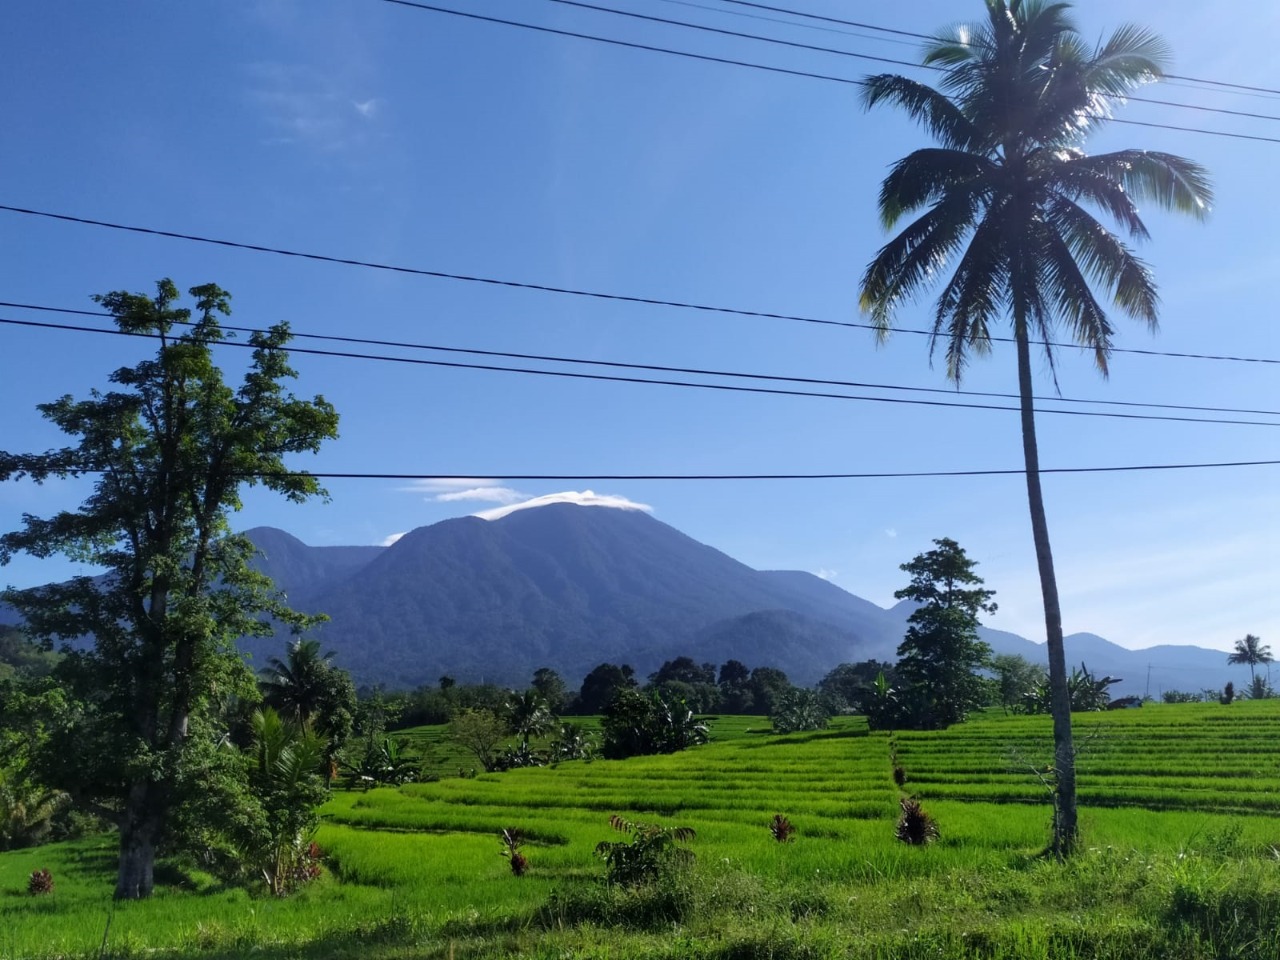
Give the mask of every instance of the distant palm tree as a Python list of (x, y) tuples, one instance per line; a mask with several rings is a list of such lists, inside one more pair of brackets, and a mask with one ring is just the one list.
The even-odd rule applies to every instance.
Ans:
[(332, 668), (333, 651), (322, 653), (318, 641), (299, 638), (288, 645), (285, 659), (271, 658), (261, 674), (260, 686), (265, 702), (282, 716), (300, 725), (310, 724), (323, 706), (329, 685), (328, 673)]
[(1262, 644), (1260, 637), (1247, 633), (1244, 638), (1235, 642), (1234, 651), (1227, 658), (1228, 664), (1246, 664), (1250, 666), (1252, 683), (1255, 679), (1255, 666), (1261, 664), (1269, 664), (1274, 662), (1269, 646)]
[(1130, 248), (1087, 209), (1100, 210), (1132, 238), (1148, 236), (1137, 205), (1140, 200), (1203, 217), (1212, 194), (1204, 169), (1178, 156), (1134, 149), (1089, 156), (1082, 148), (1087, 135), (1107, 117), (1111, 101), (1160, 76), (1168, 51), (1161, 39), (1136, 26), (1123, 26), (1097, 48), (1090, 51), (1067, 15), (1068, 4), (1033, 0), (986, 0), (987, 21), (945, 31), (925, 48), (924, 64), (943, 68), (939, 89), (889, 73), (866, 78), (864, 102), (896, 104), (927, 129), (940, 146), (915, 151), (895, 164), (881, 186), (879, 206), (883, 224), (892, 228), (904, 215), (925, 211), (877, 253), (862, 279), (861, 304), (883, 336), (888, 334), (896, 306), (914, 297), (952, 261), (957, 265), (938, 300), (933, 325), (934, 342), (945, 341), (947, 375), (958, 384), (970, 354), (990, 352), (992, 322), (1008, 318), (1015, 342), (1026, 484), (1045, 615), (1055, 746), (1056, 803), (1053, 846), (1059, 855), (1069, 853), (1077, 841), (1075, 770), (1061, 613), (1040, 480), (1032, 381), (1031, 344), (1042, 345), (1052, 371), (1054, 330), (1060, 321), (1106, 375), (1113, 329), (1093, 289), (1101, 289), (1121, 311), (1155, 326), (1158, 298), (1151, 273)]
[(522, 752), (528, 753), (529, 740), (533, 737), (541, 736), (550, 730), (555, 719), (546, 701), (536, 689), (530, 689), (522, 693), (513, 693), (509, 696), (506, 707), (507, 718), (511, 731), (520, 737)]

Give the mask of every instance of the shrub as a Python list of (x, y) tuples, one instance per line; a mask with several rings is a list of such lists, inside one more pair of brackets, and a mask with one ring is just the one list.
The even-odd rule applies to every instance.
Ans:
[(788, 818), (781, 814), (775, 814), (770, 824), (770, 830), (774, 839), (780, 843), (792, 842), (795, 828)]
[(925, 845), (938, 839), (939, 833), (937, 823), (921, 806), (918, 800), (910, 798), (901, 798), (900, 803), (902, 812), (897, 824), (896, 835), (899, 841), (913, 845)]
[(792, 689), (779, 697), (770, 716), (774, 732), (779, 733), (787, 733), (825, 729), (828, 724), (830, 714), (826, 704), (814, 691), (806, 689)]
[(690, 827), (665, 827), (661, 825), (630, 821), (613, 814), (609, 822), (616, 831), (627, 834), (630, 839), (612, 842), (604, 840), (596, 846), (595, 854), (606, 862), (606, 882), (610, 885), (634, 888), (666, 878), (692, 865), (696, 855), (680, 844), (689, 842), (697, 835)]
[(33, 871), (29, 877), (27, 889), (29, 894), (35, 896), (49, 894), (54, 890), (54, 882), (51, 872), (46, 868)]
[(632, 756), (671, 753), (708, 741), (707, 725), (698, 721), (682, 700), (665, 700), (657, 691), (646, 694), (630, 688), (619, 691), (607, 708), (602, 723), (604, 757), (611, 759), (622, 759)]
[(1235, 697), (1235, 690), (1233, 682), (1229, 681), (1225, 686), (1219, 698), (1221, 704), (1228, 705), (1234, 701)]

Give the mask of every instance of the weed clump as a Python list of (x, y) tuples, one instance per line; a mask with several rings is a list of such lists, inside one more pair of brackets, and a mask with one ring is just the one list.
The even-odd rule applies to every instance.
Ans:
[(917, 800), (910, 798), (901, 798), (900, 803), (902, 812), (897, 824), (896, 836), (899, 841), (912, 845), (924, 845), (939, 839), (939, 831), (936, 821), (925, 811)]

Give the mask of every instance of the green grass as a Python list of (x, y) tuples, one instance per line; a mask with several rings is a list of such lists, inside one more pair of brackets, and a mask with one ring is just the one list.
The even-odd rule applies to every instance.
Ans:
[[(199, 872), (169, 873), (152, 901), (112, 906), (114, 850), (110, 836), (0, 855), (0, 957), (80, 957), (107, 956), (461, 958), (524, 956), (555, 958), (951, 958), (1101, 958), (1197, 960), (1279, 957), (1280, 829), (1274, 817), (1280, 795), (1280, 703), (1190, 704), (1078, 717), (1084, 851), (1066, 865), (1043, 859), (1050, 811), (1043, 788), (1021, 761), (1043, 764), (1049, 750), (1048, 719), (989, 715), (941, 733), (869, 733), (860, 718), (840, 718), (830, 731), (776, 737), (761, 718), (713, 719), (713, 743), (672, 756), (584, 762), (333, 795), (318, 840), (327, 852), (327, 875), (286, 901), (223, 886)], [(594, 845), (617, 836), (606, 822), (610, 814), (695, 828), (696, 870), (684, 879), (640, 894), (606, 889)], [(893, 840), (899, 790), (892, 781), (891, 749), (908, 774), (907, 787), (939, 821), (941, 837), (931, 848), (911, 849)], [(526, 832), (530, 873), (516, 879), (499, 853), (498, 832), (513, 825)], [(41, 866), (53, 870), (56, 892), (40, 899), (25, 894), (26, 876)], [(419, 728), (407, 734), (449, 764), (441, 728)], [(780, 846), (766, 828), (774, 813), (786, 814), (798, 830), (795, 842)]]

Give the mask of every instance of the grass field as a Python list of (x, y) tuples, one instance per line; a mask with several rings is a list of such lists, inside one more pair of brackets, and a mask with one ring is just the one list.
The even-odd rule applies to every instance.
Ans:
[[(113, 845), (110, 837), (0, 855), (0, 957), (110, 956), (471, 958), (519, 955), (549, 958), (827, 958), (1174, 958), (1280, 958), (1280, 789), (1280, 700), (1232, 704), (1156, 705), (1141, 710), (1077, 716), (1084, 853), (1064, 865), (1041, 857), (1050, 815), (1046, 792), (1031, 768), (1043, 768), (1050, 751), (1048, 719), (989, 715), (941, 733), (870, 733), (859, 718), (840, 718), (828, 731), (775, 737), (759, 717), (712, 720), (713, 743), (671, 756), (560, 765), (333, 795), (318, 840), (327, 853), (327, 874), (287, 901), (249, 895), (194, 872), (165, 876), (170, 884), (149, 902), (112, 906)], [(595, 844), (618, 837), (607, 824), (611, 814), (696, 829), (693, 871), (645, 891), (606, 889)], [(910, 848), (893, 839), (900, 791), (893, 781), (891, 755), (906, 771), (905, 790), (921, 799), (940, 824), (941, 839), (927, 848)], [(530, 871), (517, 879), (499, 853), (498, 833), (508, 826), (525, 831)], [(430, 727), (408, 734), (445, 771), (471, 767)], [(38, 899), (25, 894), (26, 876), (41, 866), (54, 871), (55, 893)], [(779, 845), (766, 827), (774, 813), (784, 813), (798, 829), (795, 841)]]

